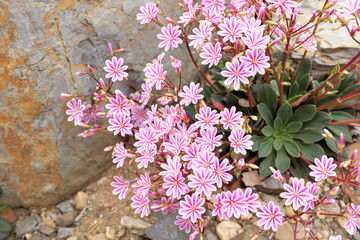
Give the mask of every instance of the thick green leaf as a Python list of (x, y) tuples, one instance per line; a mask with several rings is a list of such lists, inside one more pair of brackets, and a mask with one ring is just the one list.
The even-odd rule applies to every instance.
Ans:
[(310, 73), (308, 73), (304, 75), (296, 82), (299, 84), (299, 91), (300, 93), (306, 91), (309, 86), (310, 78)]
[(328, 113), (321, 111), (317, 111), (313, 119), (312, 120), (307, 122), (303, 124), (303, 129), (308, 128), (321, 129), (321, 130), (329, 125), (331, 121), (331, 119)]
[(296, 144), (299, 146), (301, 154), (307, 159), (312, 162), (314, 162), (314, 158), (318, 158), (324, 155), (324, 152), (322, 148), (319, 144), (312, 144), (304, 143), (300, 141), (296, 141)]
[(209, 100), (211, 96), (212, 93), (213, 95), (214, 91), (209, 85), (204, 85), (203, 89), (203, 93), (205, 98), (205, 100)]
[(0, 219), (0, 239), (5, 239), (11, 234), (13, 229), (11, 224), (5, 220), (1, 218)]
[(274, 143), (273, 141), (273, 146), (276, 151), (280, 150), (281, 149), (283, 145), (282, 141), (278, 138), (275, 138)]
[(296, 82), (295, 82), (290, 86), (288, 95), (288, 99), (290, 99), (297, 95), (299, 92), (299, 84)]
[(360, 85), (351, 85), (347, 87), (338, 95), (341, 97), (342, 97), (352, 92), (360, 87)]
[(334, 95), (326, 95), (324, 96), (323, 96), (320, 100), (316, 102), (316, 106), (318, 107), (323, 106), (332, 102), (338, 99), (338, 96)]
[(279, 96), (280, 95), (278, 85), (276, 80), (271, 80), (270, 83), (277, 96)]
[(351, 73), (347, 75), (344, 79), (340, 81), (340, 86), (338, 87), (338, 91), (341, 92), (347, 88), (349, 86), (353, 85), (355, 82), (355, 78), (353, 73)]
[(292, 164), (291, 165), (289, 169), (290, 172), (292, 176), (300, 178), (306, 177), (308, 173), (308, 169), (307, 166), (304, 162), (299, 159), (291, 159)]
[(264, 127), (261, 131), (264, 135), (270, 137), (268, 136), (273, 136), (274, 132), (274, 129), (270, 126), (268, 125)]
[(185, 108), (187, 114), (192, 120), (196, 121), (195, 117), (196, 113), (195, 109), (194, 104), (190, 103), (187, 107), (186, 105)]
[(281, 119), (277, 117), (276, 119), (275, 117), (274, 123), (274, 127), (275, 131), (281, 131), (283, 128), (283, 123)]
[(335, 153), (338, 153), (338, 151), (335, 143), (333, 139), (327, 138), (325, 138), (326, 144), (330, 149), (332, 151)]
[(285, 131), (289, 133), (294, 133), (298, 132), (301, 128), (302, 127), (302, 123), (300, 122), (295, 121), (288, 123), (285, 127)]
[(281, 122), (286, 123), (290, 118), (292, 114), (292, 109), (289, 103), (285, 103), (278, 109), (277, 113), (277, 117), (278, 117), (283, 121)]
[(260, 89), (258, 92), (257, 97), (257, 102), (260, 103), (264, 103), (268, 106), (272, 113), (275, 113), (277, 105), (278, 98), (273, 88), (268, 84), (264, 84)]
[(328, 126), (328, 130), (329, 130), (334, 134), (337, 136), (339, 136), (341, 132), (342, 133), (344, 137), (344, 140), (349, 142), (352, 141), (352, 138), (349, 132), (349, 130), (348, 126), (344, 125), (335, 125), (333, 126)]
[(295, 157), (299, 157), (300, 149), (296, 143), (294, 142), (285, 141), (283, 142), (285, 149), (290, 156)]
[(269, 168), (271, 165), (271, 167), (275, 167), (275, 163), (276, 153), (277, 152), (273, 151), (264, 159), (263, 159), (260, 165), (259, 169), (259, 173), (263, 176), (268, 176), (273, 173), (271, 171)]
[(277, 155), (275, 160), (275, 164), (276, 168), (277, 169), (282, 172), (285, 172), (290, 166), (290, 158), (287, 154), (284, 148), (281, 148), (281, 149), (277, 151)]
[(230, 93), (228, 97), (226, 99), (226, 105), (228, 108), (232, 108), (230, 107), (235, 106), (237, 111), (238, 111), (242, 110), (240, 108), (239, 101), (240, 97), (239, 97), (233, 93)]
[(343, 111), (331, 111), (330, 113), (330, 117), (331, 117), (333, 121), (342, 121), (353, 120), (354, 118), (355, 117), (351, 114), (347, 112)]
[(269, 138), (265, 141), (260, 144), (258, 153), (259, 155), (259, 157), (267, 157), (271, 152), (273, 148), (273, 144), (274, 138), (271, 137)]
[(267, 139), (267, 137), (255, 135), (252, 135), (251, 138), (251, 140), (253, 143), (251, 150), (251, 151), (256, 152), (257, 152), (260, 144)]
[(304, 75), (309, 74), (310, 74), (312, 66), (311, 68), (311, 60), (309, 58), (305, 58), (301, 67), (295, 80), (295, 81), (299, 81)]
[(313, 129), (307, 128), (309, 129), (304, 129), (298, 132), (299, 133), (292, 134), (293, 138), (299, 139), (306, 143), (314, 143), (319, 141), (324, 138), (323, 137), (321, 133), (315, 129)]
[(315, 105), (309, 104), (305, 105), (303, 105), (297, 108), (293, 114), (291, 118), (291, 121), (295, 121), (304, 122), (310, 121), (315, 115), (316, 113), (316, 109)]
[(274, 120), (273, 115), (267, 104), (263, 103), (259, 103), (261, 104), (258, 104), (258, 110), (261, 116), (265, 121), (267, 125), (272, 125)]

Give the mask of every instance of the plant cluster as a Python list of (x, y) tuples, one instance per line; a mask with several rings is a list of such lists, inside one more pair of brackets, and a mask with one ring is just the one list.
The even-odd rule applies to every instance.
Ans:
[[(89, 65), (89, 72), (79, 72), (78, 75), (88, 75), (97, 82), (96, 90), (88, 96), (75, 96), (66, 93), (62, 94), (62, 98), (71, 98), (67, 105), (68, 120), (85, 129), (79, 136), (87, 137), (102, 133), (109, 132), (119, 136), (119, 142), (104, 149), (112, 152), (113, 161), (119, 168), (134, 161), (138, 168), (147, 170), (142, 174), (136, 171), (137, 178), (131, 181), (120, 176), (114, 176), (113, 192), (120, 199), (126, 198), (130, 189), (133, 209), (143, 217), (148, 216), (151, 210), (178, 213), (175, 224), (189, 233), (191, 239), (202, 233), (204, 220), (210, 217), (205, 214), (207, 208), (220, 220), (256, 212), (258, 219), (259, 232), (252, 235), (253, 239), (265, 231), (275, 232), (283, 222), (293, 219), (304, 226), (308, 236), (317, 239), (312, 229), (313, 219), (317, 216), (347, 217), (346, 230), (353, 235), (360, 226), (360, 207), (351, 203), (347, 196), (346, 185), (359, 187), (360, 173), (359, 162), (355, 161), (355, 153), (343, 162), (341, 154), (345, 143), (344, 136), (339, 132), (337, 141), (327, 129), (324, 134), (315, 130), (330, 124), (332, 113), (324, 110), (337, 105), (330, 101), (320, 106), (320, 98), (328, 95), (331, 90), (343, 88), (349, 72), (359, 63), (360, 52), (345, 66), (336, 70), (316, 86), (315, 81), (310, 81), (308, 62), (304, 57), (294, 72), (289, 58), (291, 52), (301, 48), (311, 51), (317, 47), (317, 28), (320, 23), (331, 20), (334, 14), (347, 29), (356, 42), (355, 34), (359, 29), (358, 24), (360, 1), (348, 0), (335, 9), (336, 0), (326, 0), (322, 9), (315, 11), (308, 24), (300, 24), (296, 21), (300, 12), (301, 1), (283, 0), (233, 0), (228, 5), (222, 0), (205, 0), (199, 1), (185, 0), (177, 4), (184, 12), (177, 22), (166, 16), (159, 3), (147, 3), (136, 17), (143, 25), (153, 22), (161, 27), (159, 48), (166, 50), (144, 68), (145, 81), (142, 85), (142, 90), (126, 96), (120, 89), (113, 89), (113, 83), (128, 78), (123, 58), (118, 57), (122, 49), (114, 51), (109, 43), (111, 59), (106, 61), (105, 68), (107, 81), (97, 78)], [(251, 188), (241, 189), (230, 189), (230, 183), (244, 170), (258, 169), (255, 164), (259, 157), (266, 157), (261, 166), (262, 171), (273, 171), (273, 177), (284, 184), (284, 192), (279, 195), (295, 210), (295, 216), (286, 219), (274, 202), (262, 203)], [(163, 63), (167, 51), (177, 48), (181, 44), (185, 44), (191, 59), (208, 85), (202, 86), (198, 83), (181, 86), (181, 61), (171, 56), (172, 65), (179, 77), (177, 82), (169, 77)], [(228, 89), (225, 93), (203, 73), (194, 56), (191, 47), (198, 52), (203, 64), (212, 67), (223, 61), (224, 67), (220, 74), (224, 79), (218, 82)], [(342, 187), (347, 201), (347, 210), (338, 215), (323, 213), (320, 206), (334, 203), (332, 196)], [(282, 172), (297, 168), (295, 159), (299, 157), (309, 164), (311, 181), (286, 174), (286, 183)], [(321, 152), (315, 152), (316, 156), (307, 154), (312, 151), (312, 145), (324, 137), (337, 153), (338, 162)], [(247, 97), (247, 112), (239, 110), (241, 94), (237, 90), (245, 92)], [(331, 183), (331, 191), (321, 196), (317, 193), (320, 184)], [(359, 95), (358, 88), (340, 97), (343, 102), (354, 99), (353, 95)], [(275, 62), (275, 45), (284, 46), (284, 52), (279, 61)], [(128, 136), (135, 136), (134, 148), (127, 148), (124, 143)], [(249, 160), (243, 160), (252, 147), (260, 154)], [(249, 135), (256, 127), (262, 135)], [(308, 221), (301, 220), (303, 214), (312, 215)], [(100, 124), (101, 117), (107, 119), (108, 125)]]

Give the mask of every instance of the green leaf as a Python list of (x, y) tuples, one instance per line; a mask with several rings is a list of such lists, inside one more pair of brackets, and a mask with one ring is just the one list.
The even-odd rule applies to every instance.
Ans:
[(269, 138), (265, 141), (260, 144), (258, 153), (259, 155), (259, 157), (266, 157), (270, 154), (272, 150), (273, 144), (274, 139), (271, 137)]
[(328, 130), (329, 130), (334, 134), (337, 136), (339, 136), (341, 132), (343, 134), (344, 138), (345, 141), (350, 142), (352, 141), (352, 138), (349, 132), (349, 130), (348, 126), (344, 125), (336, 125), (332, 126), (328, 126)]
[(195, 117), (196, 113), (194, 104), (190, 103), (187, 107), (186, 105), (185, 108), (187, 114), (192, 120), (196, 121)]
[(330, 113), (330, 117), (331, 117), (333, 121), (342, 121), (353, 120), (354, 118), (355, 117), (351, 114), (347, 112), (343, 111), (331, 111)]
[(311, 65), (311, 60), (309, 58), (305, 58), (296, 78), (295, 81), (300, 81), (303, 76), (307, 74), (310, 74), (312, 66)]
[(278, 138), (275, 138), (274, 143), (273, 141), (273, 146), (276, 151), (280, 150), (281, 149), (283, 145), (282, 141)]
[(209, 85), (204, 85), (203, 89), (203, 93), (205, 98), (205, 100), (209, 100), (211, 96), (212, 93), (213, 95), (214, 91)]
[(338, 91), (341, 92), (347, 88), (349, 86), (353, 85), (355, 82), (355, 78), (353, 73), (348, 74), (341, 82), (340, 80), (340, 86), (338, 87)]
[(237, 111), (240, 111), (239, 99), (241, 99), (233, 93), (230, 93), (226, 100), (226, 106), (230, 108), (230, 107), (235, 106)]
[(279, 91), (279, 88), (276, 80), (271, 80), (270, 83), (277, 96), (281, 95), (280, 94)]
[(259, 173), (263, 176), (268, 176), (273, 173), (271, 171), (269, 168), (271, 165), (271, 167), (275, 167), (275, 163), (276, 153), (277, 152), (273, 151), (264, 159), (263, 159), (260, 165), (259, 169)]
[(285, 149), (290, 156), (295, 157), (299, 157), (300, 151), (300, 147), (299, 149), (298, 145), (294, 142), (285, 141), (283, 142)]
[(307, 122), (303, 124), (303, 129), (308, 128), (321, 129), (321, 130), (329, 125), (331, 121), (331, 119), (328, 113), (321, 111), (317, 111), (313, 119), (312, 120)]
[(324, 155), (324, 151), (320, 145), (318, 144), (312, 144), (304, 143), (300, 141), (296, 141), (296, 144), (299, 146), (301, 154), (307, 159), (312, 162), (314, 162), (314, 158), (318, 158)]
[(272, 125), (273, 123), (273, 119), (274, 121), (273, 115), (267, 104), (263, 103), (259, 103), (261, 104), (258, 104), (258, 110), (261, 116), (265, 121), (267, 125)]
[(251, 138), (251, 140), (253, 143), (251, 150), (251, 151), (256, 152), (258, 151), (259, 145), (267, 139), (267, 137), (255, 135), (252, 135)]
[(0, 219), (0, 239), (5, 239), (11, 234), (13, 229), (11, 224), (5, 220), (1, 218)]
[(301, 128), (303, 124), (300, 122), (295, 121), (288, 123), (285, 127), (285, 131), (289, 133), (294, 133), (298, 132)]
[(281, 122), (286, 123), (290, 118), (292, 114), (292, 109), (289, 103), (285, 103), (278, 109), (277, 113), (277, 117), (278, 117), (283, 121)]
[[(326, 144), (330, 149), (332, 151), (335, 153), (338, 153), (338, 151), (335, 143), (333, 139), (327, 138), (325, 138)], [(319, 156), (318, 158), (320, 158)]]
[(297, 95), (299, 92), (299, 84), (296, 82), (295, 82), (290, 86), (288, 95), (288, 99), (290, 99)]
[(275, 164), (276, 168), (277, 169), (282, 172), (285, 172), (290, 166), (290, 159), (286, 152), (284, 148), (281, 148), (281, 149), (277, 151), (277, 155), (275, 160)]
[(270, 137), (271, 135), (272, 137), (274, 133), (274, 129), (270, 126), (268, 125), (264, 127), (261, 131), (264, 135)]
[(268, 106), (272, 113), (275, 113), (277, 105), (278, 98), (273, 88), (268, 84), (264, 84), (259, 90), (257, 96), (257, 102), (260, 103), (264, 103)]
[(274, 127), (275, 131), (278, 131), (283, 129), (283, 123), (281, 119), (277, 117), (276, 119), (275, 117), (274, 123)]
[(291, 118), (291, 121), (296, 121), (305, 122), (309, 121), (314, 117), (316, 113), (316, 109), (315, 105), (307, 104), (308, 105), (303, 105), (297, 108)]
[(299, 84), (299, 91), (300, 93), (306, 91), (309, 86), (310, 78), (310, 73), (308, 73), (304, 75), (296, 82)]
[(314, 143), (319, 141), (324, 138), (323, 137), (321, 133), (315, 129), (313, 129), (307, 128), (309, 129), (304, 129), (295, 134), (291, 135), (293, 136), (293, 138), (299, 139), (306, 143)]
[(338, 99), (338, 96), (334, 95), (326, 95), (324, 96), (319, 100), (316, 102), (316, 106), (318, 107), (323, 106), (332, 102)]
[(308, 168), (306, 164), (302, 161), (298, 159), (293, 159), (291, 160), (292, 164), (289, 169), (290, 172), (292, 176), (300, 178), (302, 178), (308, 175)]

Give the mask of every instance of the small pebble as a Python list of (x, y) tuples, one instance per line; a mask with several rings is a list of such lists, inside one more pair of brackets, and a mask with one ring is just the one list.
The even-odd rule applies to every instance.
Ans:
[(105, 231), (106, 238), (110, 240), (114, 240), (115, 238), (115, 230), (107, 226), (106, 229), (106, 233)]
[(87, 194), (81, 191), (80, 191), (75, 195), (74, 200), (74, 204), (76, 209), (81, 210), (85, 207), (87, 206), (88, 198)]

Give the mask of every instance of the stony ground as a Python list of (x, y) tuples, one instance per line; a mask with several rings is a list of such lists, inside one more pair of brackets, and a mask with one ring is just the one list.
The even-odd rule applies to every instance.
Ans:
[[(138, 215), (134, 215), (130, 205), (130, 198), (120, 201), (111, 193), (112, 189), (110, 185), (113, 175), (119, 175), (119, 170), (114, 166), (103, 174), (101, 178), (83, 189), (70, 199), (50, 208), (36, 209), (31, 210), (20, 208), (13, 210), (18, 220), (13, 223), (15, 227), (15, 233), (9, 239), (21, 239), (44, 240), (58, 239), (77, 240), (98, 240), (129, 239), (138, 240), (152, 239), (157, 240), (180, 239), (188, 239), (188, 235), (172, 224), (176, 215), (164, 216), (158, 213), (153, 213), (144, 220), (140, 220)], [(209, 240), (252, 239), (248, 234), (257, 233), (256, 218), (251, 213), (248, 219), (235, 219), (219, 222), (215, 217), (205, 222), (204, 239)], [(291, 208), (284, 206), (284, 201), (275, 195), (281, 190), (281, 186), (270, 179), (256, 183), (260, 178), (254, 171), (243, 177), (249, 180), (248, 186), (254, 186), (254, 190), (260, 195), (261, 200), (266, 202), (272, 201), (281, 207), (281, 211), (290, 217), (294, 214)], [(346, 223), (346, 219), (328, 217), (315, 220), (313, 226), (318, 239), (327, 239), (331, 236), (341, 234), (345, 240), (360, 239), (359, 232), (354, 236), (348, 235), (341, 226)], [(294, 221), (290, 221), (282, 225), (276, 233), (273, 239), (282, 240), (294, 239)], [(340, 192), (335, 197), (336, 203), (322, 208), (329, 213), (339, 213), (345, 209), (344, 194)], [(360, 205), (360, 190), (349, 189), (349, 195), (353, 203)], [(305, 239), (305, 227), (299, 226), (297, 232), (297, 239)], [(121, 175), (130, 178), (132, 174), (132, 169), (122, 169)], [(329, 191), (329, 187), (325, 186), (321, 189), (322, 193)], [(268, 235), (262, 235), (257, 239), (269, 239)], [(309, 219), (303, 215), (305, 221)]]

